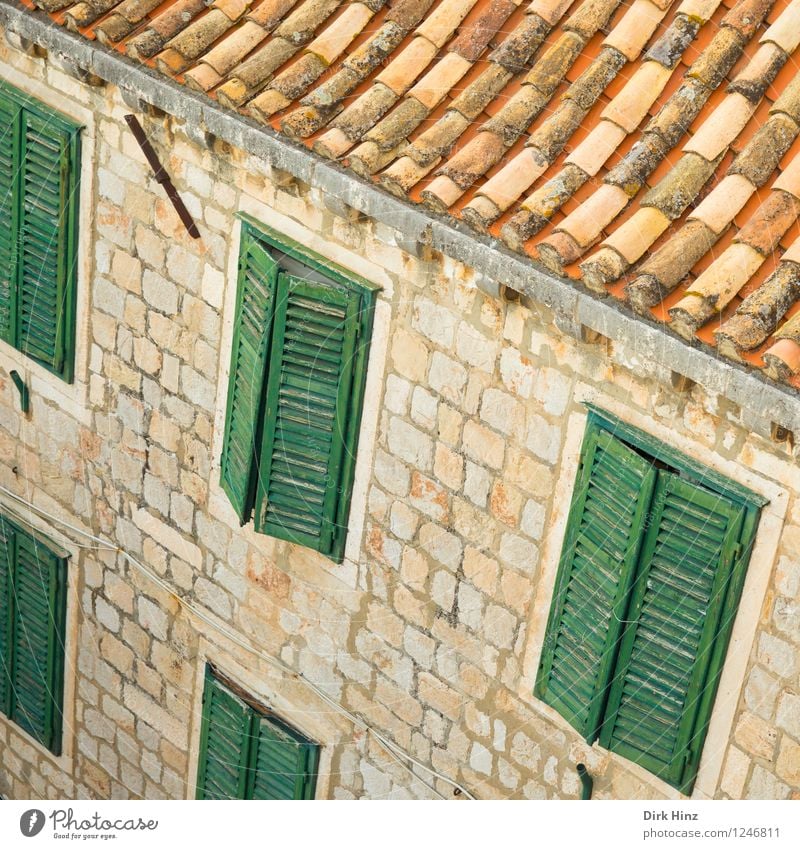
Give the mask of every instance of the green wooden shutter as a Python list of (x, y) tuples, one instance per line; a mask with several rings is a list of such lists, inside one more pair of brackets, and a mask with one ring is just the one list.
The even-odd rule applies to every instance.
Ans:
[(63, 694), (63, 677), (66, 562), (30, 535), (18, 532), (16, 536), (16, 561), (11, 583), (12, 617), (13, 636), (10, 705), (9, 716), (20, 726), (56, 754), (60, 754)]
[(251, 763), (252, 775), (252, 789), (247, 797), (258, 800), (302, 800), (313, 799), (316, 781), (316, 770), (318, 747), (286, 728), (269, 719), (261, 717), (258, 721), (256, 744)]
[(0, 338), (13, 345), (15, 341), (14, 325), (16, 280), (15, 270), (17, 220), (17, 210), (15, 186), (15, 176), (18, 170), (19, 156), (19, 134), (18, 130), (20, 109), (18, 104), (0, 87)]
[(12, 643), (11, 600), (11, 577), (16, 556), (16, 542), (14, 529), (0, 515), (0, 710), (7, 715), (9, 714), (10, 677), (12, 661), (11, 647)]
[(557, 710), (589, 741), (595, 737), (607, 693), (609, 673), (616, 653), (629, 589), (641, 542), (643, 524), (655, 481), (655, 471), (649, 462), (602, 430), (590, 427), (583, 450), (581, 465), (572, 502), (536, 687), (537, 695)]
[(22, 114), (19, 223), (20, 231), (17, 309), (19, 349), (59, 374), (71, 373), (74, 352), (73, 285), (75, 254), (75, 207), (77, 200), (77, 170), (74, 166), (74, 148), (77, 143), (76, 131), (62, 126), (51, 118), (26, 109)]
[(318, 550), (327, 554), (341, 553), (345, 530), (341, 507), (344, 453), (354, 451), (351, 423), (353, 377), (358, 368), (356, 350), (360, 327), (361, 296), (357, 293), (280, 273), (278, 284), (278, 296), (267, 384), (267, 400), (256, 497), (256, 530)]
[(275, 261), (251, 234), (247, 228), (242, 229), (243, 244), (240, 255), (236, 311), (228, 394), (226, 423), (221, 462), (221, 483), (243, 524), (248, 521), (253, 503), (255, 484), (256, 450), (259, 443), (263, 404), (265, 372), (272, 319), (277, 269)]
[(685, 792), (690, 792), (697, 771), (711, 700), (703, 698), (708, 688), (716, 690), (723, 652), (714, 650), (745, 516), (745, 508), (728, 499), (662, 470), (657, 484), (650, 528), (644, 545), (627, 616), (630, 621), (620, 647), (619, 661), (610, 692), (607, 715), (600, 735), (600, 744), (636, 762)]
[(197, 785), (197, 799), (246, 799), (247, 766), (250, 747), (251, 709), (207, 672), (203, 697), (203, 712)]

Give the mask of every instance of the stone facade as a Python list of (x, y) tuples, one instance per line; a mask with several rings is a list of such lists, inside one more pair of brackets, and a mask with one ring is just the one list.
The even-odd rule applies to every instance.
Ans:
[[(589, 400), (768, 497), (694, 795), (719, 798), (787, 798), (800, 795), (800, 477), (791, 433), (776, 440), (752, 427), (766, 412), (737, 405), (718, 392), (674, 382), (669, 362), (643, 357), (630, 345), (576, 332), (540, 302), (497, 296), (471, 268), (418, 244), (238, 149), (202, 135), (166, 116), (141, 119), (203, 235), (191, 240), (150, 172), (122, 117), (129, 111), (115, 85), (90, 86), (65, 73), (57, 61), (1, 44), (0, 76), (84, 122), (77, 381), (69, 387), (3, 345), (0, 354), (0, 485), (37, 506), (32, 512), (0, 492), (0, 502), (70, 551), (64, 754), (55, 759), (0, 716), (0, 791), (13, 798), (191, 798), (194, 794), (203, 667), (207, 658), (323, 746), (317, 798), (453, 798), (454, 786), (416, 765), (410, 774), (374, 737), (333, 709), (304, 679), (426, 766), (458, 782), (479, 798), (575, 798), (580, 791), (575, 765), (585, 761), (595, 779), (595, 798), (675, 798), (678, 792), (626, 760), (586, 744), (556, 713), (533, 697), (532, 690)], [(376, 316), (346, 558), (340, 566), (308, 550), (242, 529), (218, 484), (238, 247), (237, 212), (245, 212), (382, 287)], [(30, 416), (23, 416), (8, 371), (16, 366), (28, 378), (32, 399)], [(112, 543), (93, 545), (62, 523)], [(135, 567), (115, 546), (147, 566), (158, 582)]]

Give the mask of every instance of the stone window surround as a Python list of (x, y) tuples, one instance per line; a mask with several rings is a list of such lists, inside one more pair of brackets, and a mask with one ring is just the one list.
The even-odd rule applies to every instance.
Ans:
[[(376, 437), (382, 404), (386, 358), (388, 351), (393, 286), (384, 269), (338, 245), (332, 245), (321, 236), (247, 195), (242, 195), (240, 211), (259, 221), (267, 222), (272, 229), (323, 257), (335, 255), (337, 264), (383, 287), (376, 294), (375, 308), (351, 499), (346, 546), (342, 564), (335, 564), (324, 555), (304, 549), (308, 555), (320, 563), (320, 568), (342, 581), (351, 589), (355, 589), (358, 583), (369, 484), (376, 445)], [(226, 271), (217, 397), (212, 444), (212, 463), (209, 485), (209, 513), (232, 527), (238, 526), (238, 519), (220, 484), (220, 460), (223, 440), (236, 298), (236, 275), (241, 238), (241, 221), (237, 216), (233, 223)], [(240, 529), (248, 542), (266, 553), (275, 540), (271, 537), (255, 532), (251, 522)], [(292, 545), (281, 540), (280, 545)]]
[(66, 609), (64, 635), (64, 688), (62, 706), (62, 754), (57, 756), (22, 728), (4, 715), (0, 713), (0, 720), (8, 729), (9, 733), (19, 735), (41, 755), (57, 768), (68, 774), (73, 774), (75, 749), (75, 715), (77, 696), (77, 683), (79, 676), (77, 660), (80, 620), (80, 597), (82, 571), (81, 548), (61, 532), (58, 527), (50, 524), (31, 509), (23, 512), (22, 505), (4, 494), (0, 494), (0, 511), (25, 529), (29, 529), (34, 535), (45, 539), (57, 548), (62, 549), (67, 560)]
[(6, 343), (0, 343), (0, 367), (7, 372), (17, 369), (28, 386), (33, 404), (40, 395), (54, 402), (84, 425), (91, 424), (91, 413), (88, 403), (88, 372), (90, 344), (90, 294), (94, 263), (93, 236), (95, 149), (96, 126), (94, 112), (59, 93), (49, 84), (44, 84), (1, 62), (0, 71), (7, 82), (47, 106), (71, 119), (83, 127), (80, 133), (81, 148), (77, 262), (75, 329), (75, 362), (73, 383), (69, 383)]
[[(309, 706), (308, 689), (302, 682), (295, 685), (298, 689), (293, 700), (284, 694), (288, 688), (285, 674), (276, 670), (274, 674), (265, 670), (266, 663), (253, 662), (253, 654), (232, 644), (228, 649), (200, 633), (197, 653), (193, 695), (191, 699), (191, 725), (189, 738), (186, 800), (194, 800), (199, 760), (205, 666), (209, 663), (284, 720), (290, 724), (320, 747), (315, 799), (328, 799), (330, 794), (331, 766), (334, 746), (352, 737), (352, 726), (344, 717), (340, 723), (330, 719), (331, 709), (318, 699), (318, 708)], [(301, 708), (294, 707), (302, 699), (306, 700)]]
[[(789, 490), (737, 463), (711, 454), (700, 443), (640, 414), (595, 388), (580, 383), (575, 390), (575, 401), (589, 401), (674, 448), (768, 499), (769, 503), (762, 508), (740, 603), (732, 630), (696, 780), (691, 799), (712, 799), (717, 788), (758, 628), (760, 613), (774, 566), (789, 502)], [(540, 569), (529, 619), (528, 637), (524, 650), (518, 695), (538, 713), (573, 737), (576, 731), (555, 710), (533, 696), (533, 692), (577, 471), (588, 415), (583, 412), (573, 412), (568, 418), (561, 465), (554, 490), (551, 522), (544, 539)], [(593, 748), (603, 752), (664, 798), (686, 799), (673, 787), (638, 765), (595, 744)]]

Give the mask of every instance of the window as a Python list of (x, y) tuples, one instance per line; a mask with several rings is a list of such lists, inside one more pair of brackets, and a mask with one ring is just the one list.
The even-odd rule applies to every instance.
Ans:
[(80, 127), (5, 83), (0, 83), (0, 338), (70, 383), (73, 378), (74, 363), (76, 247), (77, 240)]
[(586, 739), (634, 761), (687, 794), (691, 792), (752, 545), (761, 498), (663, 447), (637, 430), (593, 411), (590, 415), (566, 531), (535, 692), (570, 722)]
[(319, 750), (319, 746), (311, 742), (242, 693), (231, 683), (220, 680), (221, 676), (206, 666), (197, 786), (197, 799), (309, 800), (314, 798)]
[(221, 482), (243, 525), (254, 511), (256, 531), (316, 549), (339, 562), (343, 556), (373, 312), (374, 288), (364, 281), (355, 283), (332, 265), (311, 259), (296, 246), (283, 245), (245, 220), (242, 229), (236, 309), (224, 440), (221, 461)]
[(0, 711), (56, 755), (61, 754), (61, 743), (66, 595), (66, 559), (38, 538), (0, 514)]

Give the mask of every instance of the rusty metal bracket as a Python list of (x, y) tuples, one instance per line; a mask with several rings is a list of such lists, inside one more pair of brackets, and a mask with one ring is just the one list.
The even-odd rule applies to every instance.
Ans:
[(143, 128), (134, 114), (128, 114), (124, 117), (134, 137), (141, 148), (152, 170), (156, 180), (164, 189), (175, 210), (189, 234), (193, 238), (200, 238), (200, 233), (192, 217), (174, 186), (167, 172), (161, 163), (157, 154), (150, 143)]

